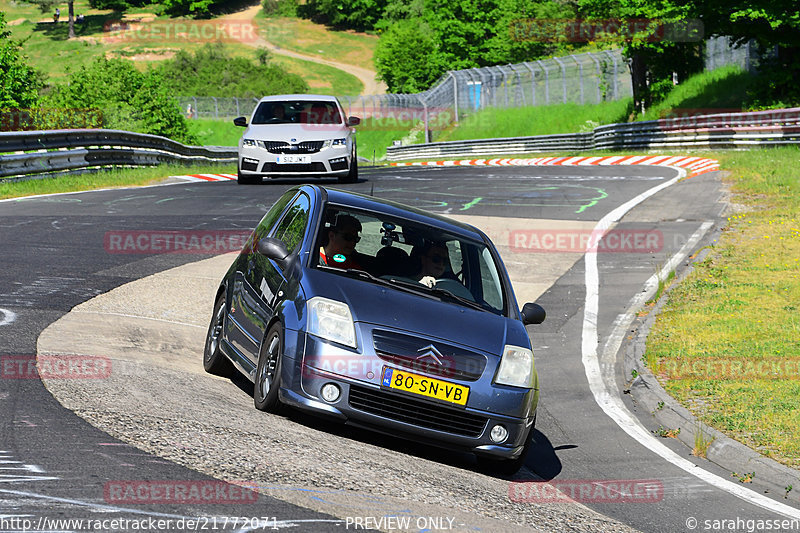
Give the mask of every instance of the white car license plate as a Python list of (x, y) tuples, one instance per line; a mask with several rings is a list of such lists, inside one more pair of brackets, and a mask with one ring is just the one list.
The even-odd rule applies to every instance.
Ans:
[(277, 164), (311, 164), (311, 155), (289, 155), (278, 155), (276, 160)]

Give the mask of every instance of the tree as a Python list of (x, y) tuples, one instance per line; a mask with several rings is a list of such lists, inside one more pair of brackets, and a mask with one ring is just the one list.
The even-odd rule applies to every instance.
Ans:
[(448, 67), (448, 59), (441, 53), (437, 36), (424, 20), (418, 19), (408, 19), (394, 23), (383, 33), (376, 49), (374, 59), (378, 75), (387, 85), (390, 92), (411, 93), (419, 92), (431, 86)]
[[(31, 2), (39, 6), (40, 10), (44, 13), (48, 12), (52, 12), (62, 3), (58, 0), (31, 0)], [(74, 2), (70, 0), (66, 3), (68, 4), (68, 38), (75, 38), (74, 25)]]
[(4, 14), (0, 11), (0, 108), (24, 109), (36, 106), (39, 99), (39, 90), (42, 84), (40, 75), (34, 68), (27, 64), (26, 59), (21, 53), (21, 47), (20, 43), (10, 38), (10, 33), (6, 28)]
[(736, 43), (744, 43), (752, 38), (762, 51), (776, 50), (776, 54), (760, 66), (761, 83), (755, 85), (760, 89), (761, 94), (756, 97), (756, 105), (782, 102), (785, 106), (800, 103), (800, 90), (797, 83), (797, 76), (800, 71), (800, 13), (796, 0), (695, 0), (708, 35), (724, 35), (733, 37)]
[(100, 109), (103, 116), (103, 127), (161, 135), (186, 143), (195, 141), (188, 131), (186, 123), (172, 90), (166, 86), (161, 75), (152, 71), (139, 72), (131, 61), (123, 59), (107, 59), (101, 56), (91, 63), (74, 71), (69, 71), (66, 83), (55, 85), (47, 98), (47, 105), (57, 108)]

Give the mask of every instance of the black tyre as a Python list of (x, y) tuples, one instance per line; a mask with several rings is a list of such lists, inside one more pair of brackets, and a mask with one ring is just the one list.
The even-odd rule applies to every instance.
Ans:
[(525, 462), (527, 456), (532, 444), (535, 424), (535, 418), (526, 437), (522, 452), (516, 459), (499, 459), (478, 455), (477, 460), (480, 470), (489, 475), (494, 475), (511, 476), (518, 472)]
[(237, 164), (237, 184), (255, 184), (261, 182), (261, 177), (257, 175), (255, 176), (247, 175), (243, 175)]
[(221, 351), (220, 346), (223, 330), (225, 311), (225, 294), (223, 293), (216, 302), (206, 338), (203, 361), (204, 369), (209, 373), (225, 377), (230, 377), (234, 369), (232, 364)]
[(283, 347), (283, 333), (281, 323), (276, 323), (269, 330), (260, 349), (254, 385), (254, 404), (257, 409), (274, 413), (278, 412), (281, 406), (279, 398), (279, 394)]
[(338, 179), (340, 183), (354, 183), (358, 181), (358, 162), (355, 152), (351, 160), (350, 168), (348, 174), (344, 176), (340, 176)]

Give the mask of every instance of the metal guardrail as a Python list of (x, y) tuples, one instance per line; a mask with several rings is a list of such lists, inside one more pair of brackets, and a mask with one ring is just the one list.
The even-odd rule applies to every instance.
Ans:
[(117, 130), (95, 129), (21, 132), (0, 132), (0, 177), (18, 176), (75, 170), (94, 167), (116, 165), (141, 166), (156, 165), (162, 163), (186, 163), (195, 162), (236, 163), (238, 151), (229, 147), (208, 147), (188, 146), (164, 137)]
[(793, 144), (800, 144), (800, 108), (794, 108), (746, 113), (728, 113), (599, 126), (591, 132), (587, 133), (462, 141), (451, 141), (405, 146), (394, 146), (387, 148), (387, 159), (391, 161), (447, 156), (452, 157), (463, 157), (561, 151), (573, 151), (672, 148), (740, 148), (750, 146), (767, 146)]

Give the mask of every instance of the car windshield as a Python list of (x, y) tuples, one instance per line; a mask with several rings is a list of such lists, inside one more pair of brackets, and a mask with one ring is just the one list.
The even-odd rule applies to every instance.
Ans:
[(261, 102), (255, 112), (251, 124), (325, 124), (330, 125), (342, 123), (342, 118), (336, 102), (327, 101), (298, 100), (300, 101), (269, 101)]
[(500, 315), (505, 315), (506, 297), (500, 271), (489, 248), (482, 242), (451, 234), (440, 228), (380, 214), (329, 205), (318, 233), (318, 252), (312, 261), (312, 266), (339, 274), (393, 286), (399, 290), (425, 295), (467, 307), (482, 309)]

